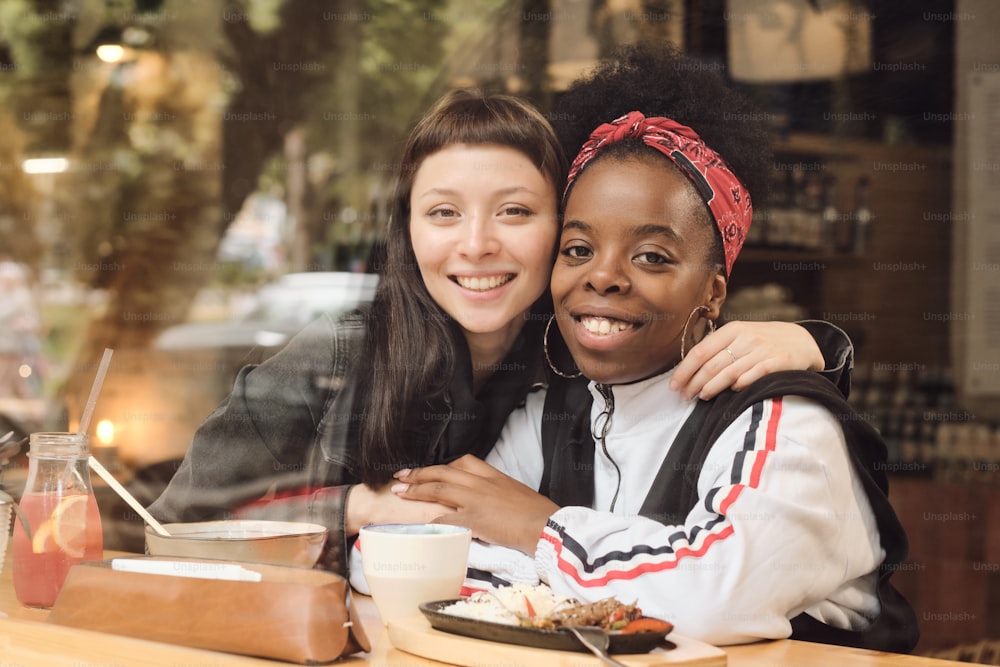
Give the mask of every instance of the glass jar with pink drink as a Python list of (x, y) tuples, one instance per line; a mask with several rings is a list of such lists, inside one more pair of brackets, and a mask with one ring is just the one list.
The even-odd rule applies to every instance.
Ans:
[(13, 583), (18, 600), (27, 607), (48, 608), (53, 605), (71, 566), (85, 560), (100, 560), (103, 556), (103, 541), (101, 519), (91, 484), (88, 464), (89, 442), (86, 434), (66, 433), (34, 433), (30, 436), (28, 474), (25, 487), (19, 504), (30, 530), (30, 537), (21, 524), (21, 515), (17, 518), (13, 534)]

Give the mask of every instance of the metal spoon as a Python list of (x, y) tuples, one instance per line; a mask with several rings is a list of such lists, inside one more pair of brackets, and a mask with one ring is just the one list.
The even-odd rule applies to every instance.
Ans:
[(11, 431), (0, 437), (0, 463), (4, 463), (18, 453), (22, 444), (27, 440), (26, 438), (19, 441), (13, 441), (14, 431)]
[(0, 480), (2, 480), (4, 467), (13, 457), (19, 453), (21, 447), (27, 440), (27, 438), (17, 441), (13, 441), (14, 431), (11, 431), (0, 437)]
[(593, 626), (564, 626), (574, 634), (580, 642), (596, 656), (600, 658), (603, 662), (616, 667), (629, 667), (610, 657), (607, 650), (610, 643), (610, 639), (607, 633), (599, 627)]

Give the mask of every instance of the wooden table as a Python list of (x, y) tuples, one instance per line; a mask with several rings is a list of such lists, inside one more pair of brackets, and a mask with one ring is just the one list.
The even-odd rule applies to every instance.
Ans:
[[(5, 666), (85, 667), (114, 665), (119, 667), (148, 666), (176, 667), (180, 665), (215, 667), (287, 664), (273, 661), (189, 648), (52, 625), (45, 622), (49, 612), (24, 608), (17, 601), (13, 590), (10, 557), (7, 553), (0, 576), (0, 611), (8, 616), (0, 618), (0, 662)], [(729, 667), (750, 667), (944, 667), (968, 664), (919, 657), (829, 646), (805, 642), (782, 640), (725, 648)], [(443, 664), (394, 649), (388, 640), (374, 607), (367, 597), (356, 600), (373, 645), (373, 652), (346, 659), (336, 665), (367, 665), (381, 667), (433, 667)]]

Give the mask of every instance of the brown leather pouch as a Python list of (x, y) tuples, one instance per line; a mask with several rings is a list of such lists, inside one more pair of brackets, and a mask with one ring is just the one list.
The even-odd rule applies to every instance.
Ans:
[[(108, 633), (199, 648), (276, 659), (305, 664), (326, 663), (371, 648), (360, 621), (350, 603), (350, 587), (344, 578), (329, 571), (269, 565), (238, 563), (244, 568), (261, 573), (261, 581), (234, 581), (118, 571), (112, 569), (110, 561), (82, 563), (72, 567), (48, 619), (51, 623)], [(157, 560), (187, 564), (222, 562), (188, 558), (140, 557), (149, 560)]]

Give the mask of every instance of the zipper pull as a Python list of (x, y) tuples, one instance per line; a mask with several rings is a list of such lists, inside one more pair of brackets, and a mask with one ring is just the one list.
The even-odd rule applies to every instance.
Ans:
[(611, 427), (611, 422), (614, 409), (614, 398), (612, 389), (612, 385), (597, 383), (596, 388), (604, 400), (605, 404), (603, 409), (594, 422), (595, 436), (601, 443), (602, 447), (604, 446), (604, 440)]
[(614, 408), (613, 385), (597, 383), (596, 388), (605, 401), (604, 409), (598, 416), (594, 423), (596, 441), (600, 444), (603, 454), (612, 465), (617, 473), (617, 483), (614, 495), (610, 504), (609, 511), (614, 513), (621, 489), (622, 476), (620, 468), (617, 463), (611, 456), (607, 448), (606, 437), (610, 430)]
[(614, 398), (612, 389), (613, 385), (597, 383), (596, 388), (605, 401), (605, 411), (613, 414), (614, 408)]

